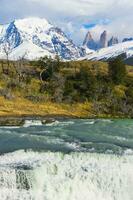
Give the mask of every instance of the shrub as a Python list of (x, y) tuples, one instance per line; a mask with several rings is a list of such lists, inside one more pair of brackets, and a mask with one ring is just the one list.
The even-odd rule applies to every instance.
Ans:
[(126, 74), (127, 76), (126, 67), (122, 59), (120, 58), (122, 57), (117, 57), (117, 58), (109, 62), (109, 75), (111, 79), (114, 83), (118, 85), (119, 84), (123, 84), (125, 82)]

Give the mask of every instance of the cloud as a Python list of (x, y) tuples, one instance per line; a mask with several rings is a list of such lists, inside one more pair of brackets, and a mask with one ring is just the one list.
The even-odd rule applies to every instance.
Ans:
[(86, 34), (87, 30), (92, 29), (93, 33), (95, 31), (98, 36), (103, 29), (107, 29), (110, 35), (114, 34), (116, 35), (120, 35), (121, 39), (124, 36), (133, 36), (133, 28), (132, 24), (133, 14), (132, 9), (133, 11), (133, 1), (131, 0), (73, 0), (1, 0), (0, 7), (0, 23), (5, 23), (15, 19), (16, 18), (21, 18), (30, 16), (34, 16), (45, 17), (56, 25), (60, 26), (64, 30), (65, 30), (70, 37), (77, 43), (81, 43), (85, 34)]

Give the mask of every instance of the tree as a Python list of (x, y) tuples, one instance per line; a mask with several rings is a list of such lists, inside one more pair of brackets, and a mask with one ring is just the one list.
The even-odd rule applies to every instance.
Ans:
[(53, 62), (54, 66), (54, 72), (59, 72), (60, 70), (61, 64), (60, 57), (57, 55), (56, 54), (54, 61), (53, 59), (54, 64)]
[(109, 75), (111, 79), (113, 82), (114, 83), (118, 85), (121, 84), (123, 84), (125, 80), (127, 74), (126, 69), (125, 63), (123, 61), (121, 57), (117, 57), (116, 59), (110, 61), (109, 64)]
[(12, 50), (10, 44), (10, 42), (8, 40), (3, 46), (3, 52), (5, 53), (8, 67), (8, 69), (10, 64), (9, 60), (9, 56)]
[(77, 89), (79, 91), (80, 95), (81, 98), (85, 100), (85, 99), (89, 99), (90, 100), (94, 99), (95, 95), (97, 81), (95, 75), (93, 73), (88, 67), (85, 66), (80, 68), (80, 71), (81, 72), (77, 73), (76, 79), (77, 79), (75, 83), (75, 89)]
[(26, 76), (24, 74), (25, 66), (27, 62), (26, 57), (27, 53), (23, 53), (25, 54), (20, 57), (19, 58), (15, 63), (14, 65), (15, 67), (16, 72), (18, 76), (19, 81), (22, 82), (20, 81), (24, 80), (24, 76)]
[(52, 97), (52, 100), (57, 103), (61, 103), (63, 99), (64, 90), (65, 84), (65, 79), (62, 75), (61, 73), (54, 73), (54, 74), (51, 79), (49, 83), (49, 89), (51, 93)]
[(41, 67), (40, 78), (41, 82), (43, 83), (43, 82), (48, 80), (52, 77), (53, 73), (53, 67), (54, 69), (53, 64), (53, 59), (50, 57), (44, 56), (46, 57), (41, 58), (38, 62), (37, 65)]
[(56, 55), (55, 59), (52, 59), (50, 56), (49, 58), (47, 57), (41, 58), (38, 63), (39, 63), (39, 66), (41, 66), (42, 70), (40, 73), (40, 78), (41, 82), (46, 81), (52, 78), (54, 74), (55, 73), (59, 73), (61, 65), (61, 62), (59, 56)]

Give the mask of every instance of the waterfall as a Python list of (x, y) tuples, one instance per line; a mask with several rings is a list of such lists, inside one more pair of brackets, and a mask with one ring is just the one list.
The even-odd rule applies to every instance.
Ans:
[(5, 200), (9, 199), (12, 200), (133, 200), (133, 169), (132, 171), (133, 164), (133, 155), (125, 155), (121, 156), (100, 154), (82, 153), (70, 153), (72, 154), (54, 153), (49, 152), (43, 153), (39, 153), (30, 151), (26, 152), (22, 151), (17, 151), (17, 152), (6, 154), (0, 157), (0, 199)]

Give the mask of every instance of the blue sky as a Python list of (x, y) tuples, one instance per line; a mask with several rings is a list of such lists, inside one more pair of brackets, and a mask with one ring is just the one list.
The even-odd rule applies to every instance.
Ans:
[(96, 38), (105, 28), (108, 31), (109, 35), (115, 35), (120, 37), (124, 37), (133, 36), (133, 28), (132, 24), (133, 14), (133, 1), (131, 0), (72, 0), (1, 0), (0, 5), (0, 23), (6, 23), (18, 18), (21, 18), (34, 16), (47, 18), (50, 21), (56, 25), (60, 26), (76, 43), (81, 43), (87, 31), (91, 29)]

